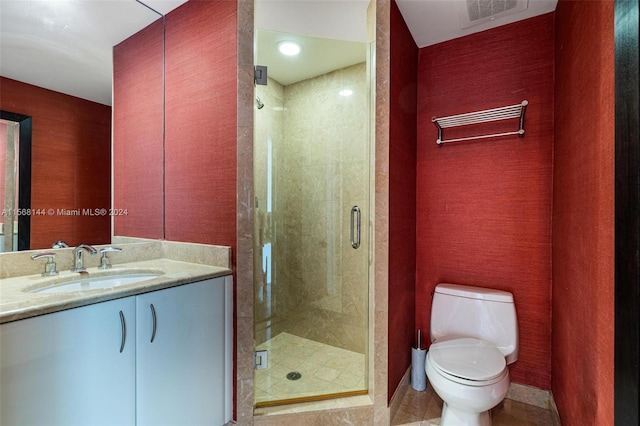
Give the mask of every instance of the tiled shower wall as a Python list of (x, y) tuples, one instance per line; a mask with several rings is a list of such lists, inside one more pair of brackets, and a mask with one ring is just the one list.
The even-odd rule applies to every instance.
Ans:
[[(256, 112), (255, 187), (258, 204), (255, 224), (261, 243), (273, 243), (271, 281), (271, 295), (265, 285), (267, 278), (259, 268), (254, 272), (263, 278), (256, 284), (257, 303), (256, 310), (258, 325), (256, 341), (260, 343), (284, 331), (323, 343), (362, 353), (366, 350), (368, 292), (367, 227), (363, 225), (361, 249), (352, 249), (349, 238), (351, 206), (358, 205), (362, 212), (362, 223), (366, 225), (369, 214), (368, 190), (369, 172), (366, 65), (362, 63), (283, 87), (271, 79), (267, 87), (259, 87), (256, 91), (266, 106)], [(267, 139), (272, 143), (272, 214), (267, 211)], [(353, 96), (341, 96), (337, 93), (346, 87), (354, 91)], [(264, 321), (268, 316), (271, 320), (269, 332)], [(255, 246), (257, 256), (261, 256), (260, 243)]]

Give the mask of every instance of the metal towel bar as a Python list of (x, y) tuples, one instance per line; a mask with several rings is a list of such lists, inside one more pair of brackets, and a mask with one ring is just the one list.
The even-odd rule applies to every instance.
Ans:
[[(450, 142), (464, 141), (514, 135), (524, 136), (524, 121), (525, 113), (528, 101), (524, 100), (519, 104), (474, 112), (438, 118), (434, 117), (432, 121), (438, 130), (438, 138), (435, 142), (439, 145)], [(489, 122), (510, 119), (519, 118), (519, 130), (492, 134), (457, 138), (444, 140), (443, 129), (448, 128)]]

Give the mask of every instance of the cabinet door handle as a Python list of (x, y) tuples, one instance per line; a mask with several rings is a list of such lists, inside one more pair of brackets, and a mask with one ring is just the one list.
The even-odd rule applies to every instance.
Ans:
[(155, 308), (153, 304), (150, 304), (151, 313), (152, 315), (153, 325), (152, 330), (152, 334), (150, 342), (153, 343), (154, 340), (156, 335), (157, 325), (157, 320)]
[(119, 311), (120, 318), (121, 322), (121, 331), (122, 335), (121, 342), (120, 351), (118, 352), (122, 353), (124, 349), (126, 341), (126, 323), (124, 315), (122, 311)]

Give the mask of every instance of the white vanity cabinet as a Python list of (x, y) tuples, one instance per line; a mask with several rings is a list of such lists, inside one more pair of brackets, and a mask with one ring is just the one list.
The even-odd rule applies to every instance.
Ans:
[[(130, 297), (26, 319), (0, 325), (0, 424), (4, 426), (23, 425), (132, 425), (135, 420), (135, 363), (136, 359), (135, 334), (135, 299)], [(123, 333), (124, 329), (122, 320), (126, 322), (126, 338)]]
[(223, 425), (232, 418), (232, 281), (230, 276), (207, 280), (13, 322), (0, 325), (0, 425)]
[(136, 350), (137, 354), (136, 381), (138, 387), (136, 424), (140, 426), (175, 425), (223, 425), (231, 418), (225, 418), (225, 373), (229, 371), (225, 367), (225, 309), (224, 286), (209, 281), (191, 284), (145, 294), (136, 297)]

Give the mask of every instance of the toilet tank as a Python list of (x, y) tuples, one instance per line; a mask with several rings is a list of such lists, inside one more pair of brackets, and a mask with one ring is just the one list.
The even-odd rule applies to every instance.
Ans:
[(519, 350), (517, 317), (512, 294), (506, 291), (462, 285), (441, 283), (437, 285), (434, 294), (432, 303), (430, 336), (432, 342), (442, 340), (461, 337), (471, 337), (492, 343), (504, 354), (508, 364), (516, 362)]

